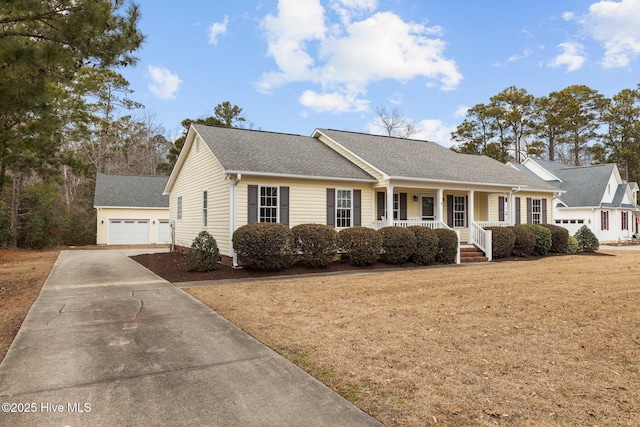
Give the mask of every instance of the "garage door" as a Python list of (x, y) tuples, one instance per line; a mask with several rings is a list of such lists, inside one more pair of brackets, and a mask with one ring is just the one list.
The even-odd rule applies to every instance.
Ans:
[(148, 219), (109, 219), (108, 243), (109, 245), (150, 244), (150, 228)]
[(157, 244), (167, 244), (171, 243), (170, 222), (168, 219), (161, 219), (158, 221), (157, 238)]

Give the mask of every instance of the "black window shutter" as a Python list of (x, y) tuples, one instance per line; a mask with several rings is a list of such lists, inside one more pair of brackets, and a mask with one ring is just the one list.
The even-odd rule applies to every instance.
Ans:
[(541, 218), (542, 224), (547, 224), (547, 199), (545, 198), (543, 198), (541, 203), (542, 205), (542, 220)]
[(258, 222), (258, 185), (248, 185), (248, 223), (253, 223)]
[(470, 209), (474, 208), (472, 207), (470, 207), (469, 204), (469, 197), (467, 196), (465, 196), (465, 228), (468, 227), (470, 227), (469, 220), (469, 215)]
[(289, 226), (289, 187), (285, 186), (281, 186), (279, 189), (279, 193), (280, 223)]
[(357, 227), (362, 225), (361, 204), (361, 190), (353, 190), (353, 227)]
[(377, 220), (381, 220), (384, 215), (385, 217), (385, 193), (383, 192), (378, 192), (376, 193), (377, 197)]
[(527, 219), (527, 224), (531, 224), (532, 222), (532, 198), (528, 198), (526, 199)]
[(327, 199), (326, 203), (327, 217), (327, 225), (335, 227), (335, 188), (327, 188)]
[(499, 214), (499, 221), (504, 221), (505, 219), (505, 213), (504, 209), (505, 205), (505, 197), (501, 196), (499, 196), (498, 208)]
[(515, 200), (515, 224), (521, 224), (521, 199), (520, 197), (516, 197)]
[(447, 195), (447, 224), (449, 227), (453, 227), (453, 212), (454, 208), (453, 203), (453, 195)]
[(399, 212), (400, 220), (407, 220), (407, 193), (400, 193), (399, 198)]

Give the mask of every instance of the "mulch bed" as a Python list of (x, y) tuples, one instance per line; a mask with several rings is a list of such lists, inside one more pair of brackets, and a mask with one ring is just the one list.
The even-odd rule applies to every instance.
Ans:
[[(210, 272), (190, 272), (186, 270), (186, 254), (176, 253), (161, 253), (137, 255), (131, 258), (164, 279), (172, 283), (183, 282), (239, 279), (272, 277), (319, 273), (327, 273), (347, 271), (358, 271), (363, 272), (390, 269), (407, 268), (426, 268), (410, 262), (395, 265), (379, 262), (369, 266), (360, 267), (351, 265), (345, 260), (336, 261), (325, 268), (312, 269), (296, 265), (290, 267), (283, 271), (269, 272), (258, 271), (241, 268), (234, 268), (218, 263), (218, 269)], [(542, 258), (538, 257), (510, 257), (493, 260), (493, 262), (518, 261), (532, 261)], [(575, 254), (586, 256), (611, 256), (613, 255), (596, 252), (587, 254)], [(566, 256), (568, 254), (550, 253), (546, 257)], [(443, 266), (439, 263), (434, 263), (428, 267)], [(456, 264), (449, 264), (450, 267)]]
[(413, 263), (405, 263), (398, 265), (394, 265), (378, 262), (370, 266), (360, 267), (350, 265), (347, 261), (337, 261), (324, 268), (312, 269), (299, 266), (293, 266), (279, 272), (266, 272), (250, 270), (242, 268), (234, 268), (218, 263), (218, 269), (210, 272), (188, 272), (185, 267), (186, 255), (178, 253), (157, 253), (132, 256), (131, 258), (156, 274), (172, 283), (181, 282), (237, 279), (271, 277), (316, 273), (326, 273), (346, 271), (371, 271), (383, 269), (402, 268), (413, 268), (420, 267)]

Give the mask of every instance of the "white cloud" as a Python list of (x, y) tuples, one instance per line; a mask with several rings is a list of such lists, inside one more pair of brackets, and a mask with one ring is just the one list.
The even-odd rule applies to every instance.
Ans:
[(470, 107), (462, 105), (460, 105), (456, 110), (454, 113), (454, 117), (459, 118), (465, 118)]
[(306, 90), (300, 97), (299, 101), (304, 106), (317, 112), (331, 112), (335, 113), (356, 112), (360, 112), (367, 111), (369, 102), (365, 100), (335, 92), (331, 93), (324, 93), (320, 94), (310, 90)]
[(570, 21), (574, 19), (575, 17), (575, 13), (570, 11), (569, 11), (562, 13), (562, 19), (565, 21)]
[(226, 34), (227, 30), (228, 20), (228, 16), (225, 15), (224, 19), (222, 23), (213, 23), (209, 28), (209, 44), (217, 45), (219, 36)]
[(602, 43), (605, 49), (602, 65), (606, 68), (625, 67), (640, 53), (640, 16), (640, 0), (626, 0), (616, 1), (602, 0), (590, 6), (588, 12), (580, 21), (587, 33), (595, 40)]
[(148, 87), (153, 94), (159, 98), (167, 100), (171, 100), (176, 98), (176, 94), (182, 81), (180, 79), (177, 74), (172, 73), (166, 68), (149, 65), (148, 69), (152, 82)]
[(435, 142), (446, 147), (450, 147), (454, 144), (451, 140), (451, 132), (455, 131), (455, 126), (450, 126), (438, 119), (427, 119), (420, 121), (417, 125), (418, 132), (410, 137), (413, 139), (417, 139)]
[(579, 70), (584, 64), (586, 57), (584, 54), (584, 49), (583, 45), (574, 41), (568, 41), (570, 42), (560, 43), (557, 47), (562, 50), (562, 53), (557, 56), (553, 61), (548, 64), (551, 68), (566, 67), (568, 72)]
[(312, 103), (318, 101), (318, 110), (325, 110), (328, 98), (339, 98), (352, 103), (340, 109), (346, 111), (359, 111), (368, 101), (360, 98), (370, 83), (388, 79), (405, 82), (418, 77), (426, 78), (428, 84), (436, 80), (444, 91), (453, 89), (463, 80), (455, 62), (444, 56), (445, 44), (439, 37), (443, 29), (412, 22), (406, 22), (392, 12), (374, 12), (377, 4), (374, 0), (332, 0), (330, 5), (340, 18), (340, 23), (330, 23), (320, 0), (279, 0), (277, 15), (268, 14), (261, 24), (268, 42), (268, 52), (275, 60), (278, 70), (263, 74), (256, 87), (265, 94), (293, 82), (307, 82), (320, 86), (323, 96), (313, 91), (305, 92), (301, 98), (309, 109), (316, 109)]

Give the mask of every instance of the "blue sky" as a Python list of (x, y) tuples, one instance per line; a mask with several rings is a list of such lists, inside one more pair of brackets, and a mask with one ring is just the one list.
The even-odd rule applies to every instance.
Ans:
[(377, 107), (397, 108), (403, 117), (416, 123), (419, 132), (415, 137), (450, 146), (449, 135), (463, 119), (466, 109), (489, 99), (510, 85), (521, 88), (538, 97), (574, 84), (584, 84), (609, 97), (625, 88), (635, 88), (640, 81), (640, 0), (597, 1), (591, 0), (482, 1), (366, 0), (250, 0), (232, 1), (188, 0), (177, 6), (174, 0), (138, 0), (142, 13), (140, 29), (147, 36), (136, 67), (120, 70), (130, 83), (134, 99), (143, 103), (170, 135), (179, 134), (182, 119), (211, 116), (216, 105), (226, 100), (241, 107), (254, 128), (269, 131), (309, 135), (317, 128), (330, 128), (360, 132), (381, 133), (375, 123)]

